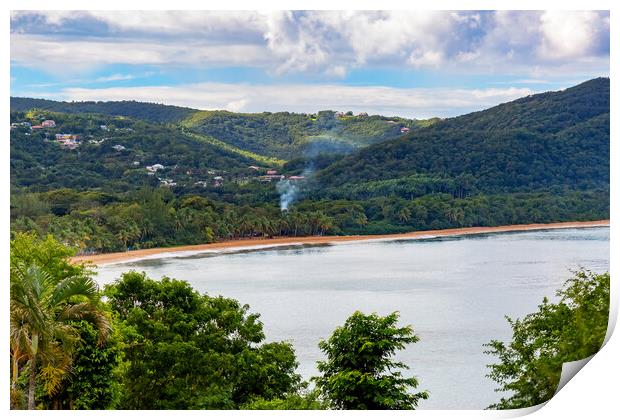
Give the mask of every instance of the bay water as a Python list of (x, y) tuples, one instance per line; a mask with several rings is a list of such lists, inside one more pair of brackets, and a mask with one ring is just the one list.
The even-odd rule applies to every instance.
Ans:
[(144, 271), (152, 278), (168, 277), (185, 280), (200, 292), (234, 298), (250, 305), (251, 311), (260, 314), (268, 341), (288, 340), (293, 343), (300, 365), (298, 371), (306, 379), (317, 374), (316, 361), (324, 358), (317, 345), (321, 339), (325, 339), (356, 310), (384, 315), (398, 310), (401, 325), (410, 324), (421, 340), (397, 354), (397, 358), (411, 367), (407, 374), (419, 377), (419, 390), (429, 390), (430, 398), (420, 404), (420, 409), (482, 409), (499, 400), (501, 395), (493, 390), (498, 386), (485, 376), (494, 358), (484, 354), (483, 345), (493, 339), (509, 340), (512, 332), (504, 316), (521, 317), (536, 310), (545, 295), (555, 301), (554, 293), (571, 275), (571, 270), (585, 268), (598, 273), (610, 270), (609, 227), (486, 234), (413, 240), (369, 241), (316, 246), (294, 246), (202, 253), (189, 256), (171, 255), (131, 262), (104, 265), (98, 268), (97, 280), (101, 284), (110, 283), (129, 270)]

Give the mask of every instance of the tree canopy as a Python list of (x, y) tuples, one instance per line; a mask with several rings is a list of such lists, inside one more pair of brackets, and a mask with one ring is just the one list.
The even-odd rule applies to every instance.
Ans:
[(420, 339), (414, 334), (411, 326), (397, 327), (399, 315), (395, 312), (383, 317), (376, 314), (366, 315), (358, 311), (347, 319), (343, 326), (336, 328), (329, 339), (319, 343), (319, 347), (328, 359), (318, 362), (318, 370), (322, 375), (314, 378), (319, 390), (332, 408), (339, 409), (415, 409), (421, 399), (427, 399), (429, 395), (426, 391), (414, 393), (411, 391), (418, 386), (418, 380), (414, 377), (404, 377), (401, 370), (409, 368), (404, 363), (392, 360), (396, 351), (404, 349), (406, 345), (416, 343)]
[(37, 404), (37, 385), (42, 383), (44, 394), (54, 396), (62, 387), (62, 382), (72, 365), (74, 353), (81, 339), (81, 332), (76, 322), (87, 321), (95, 328), (98, 344), (103, 344), (110, 334), (110, 320), (100, 304), (97, 285), (83, 266), (72, 265), (67, 261), (72, 252), (50, 238), (38, 241), (33, 235), (19, 234), (11, 242), (10, 279), (10, 331), (13, 404), (17, 407), (22, 405), (18, 383), (21, 374), (27, 369), (28, 378), (27, 395), (27, 409), (34, 409)]
[(537, 312), (527, 315), (521, 319), (507, 319), (513, 331), (512, 341), (505, 343), (496, 339), (487, 344), (487, 353), (496, 357), (499, 361), (489, 365), (490, 371), (488, 376), (500, 385), (498, 390), (509, 394), (488, 408), (503, 409), (524, 408), (540, 404), (548, 400), (555, 394), (560, 378), (563, 363), (583, 359), (596, 353), (602, 345), (607, 330), (610, 300), (610, 273), (596, 274), (586, 271), (579, 271), (574, 274), (556, 294), (559, 299), (558, 303), (552, 303), (545, 297)]
[(127, 364), (123, 380), (123, 392), (120, 407), (127, 409), (227, 409), (236, 408), (256, 398), (272, 399), (284, 397), (288, 393), (295, 391), (301, 381), (295, 370), (297, 363), (291, 343), (281, 342), (265, 342), (262, 325), (257, 314), (248, 313), (249, 307), (227, 298), (202, 295), (195, 291), (185, 282), (167, 278), (157, 281), (149, 279), (143, 273), (127, 272), (115, 283), (106, 287), (105, 292), (115, 316), (120, 320), (125, 334), (124, 360)]

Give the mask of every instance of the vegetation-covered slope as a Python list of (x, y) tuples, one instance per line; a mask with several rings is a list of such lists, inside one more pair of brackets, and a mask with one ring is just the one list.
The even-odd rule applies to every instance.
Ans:
[[(271, 114), (196, 113), (179, 124), (154, 123), (128, 117), (83, 113), (76, 114), (45, 111), (12, 112), (11, 139), (11, 227), (14, 232), (35, 230), (39, 235), (49, 234), (86, 252), (200, 243), (223, 239), (269, 236), (390, 233), (429, 229), (603, 219), (609, 218), (609, 79), (597, 79), (564, 91), (535, 95), (483, 111), (422, 127), (419, 120), (409, 136), (399, 136), (404, 120), (335, 114), (325, 111), (315, 116), (285, 113)], [(64, 148), (53, 139), (62, 132), (83, 136), (79, 148)], [(374, 135), (381, 136), (386, 125), (393, 126), (400, 138), (364, 147)], [(30, 128), (20, 122), (38, 124), (50, 117), (58, 124), (53, 128)], [(347, 156), (337, 152), (344, 147), (360, 149)], [(280, 211), (280, 201), (286, 196), (289, 212)], [(291, 155), (284, 165), (277, 155)]]
[(413, 128), (434, 123), (437, 120), (411, 120), (394, 117), (371, 116), (338, 115), (332, 111), (322, 111), (311, 115), (285, 112), (250, 114), (233, 113), (225, 111), (202, 111), (193, 114), (182, 123), (185, 127), (213, 137), (241, 148), (265, 155), (274, 156), (287, 160), (300, 155), (313, 155), (321, 152), (336, 153), (349, 152), (358, 148), (400, 136), (402, 127)]
[(343, 184), (400, 179), (414, 175), (420, 176), (449, 178), (460, 184), (462, 188), (490, 192), (539, 189), (557, 186), (575, 188), (609, 187), (609, 79), (596, 79), (562, 91), (530, 96), (483, 111), (439, 122), (430, 127), (417, 130), (405, 137), (365, 148), (335, 163), (321, 171), (318, 176), (318, 185), (335, 187), (344, 192)]
[(123, 116), (130, 117), (152, 122), (167, 123), (174, 123), (182, 120), (197, 111), (189, 108), (152, 103), (148, 103), (133, 101), (105, 101), (65, 102), (42, 99), (15, 97), (10, 97), (10, 107), (11, 111), (28, 111), (34, 109), (38, 109), (57, 112), (77, 114), (86, 113), (94, 113), (115, 116)]
[[(38, 191), (59, 188), (90, 189), (99, 188), (108, 191), (124, 191), (146, 185), (158, 186), (162, 177), (192, 183), (211, 178), (219, 173), (240, 172), (248, 171), (248, 166), (257, 164), (256, 158), (260, 157), (214, 144), (184, 133), (174, 127), (122, 117), (114, 117), (97, 114), (71, 114), (43, 111), (32, 111), (27, 113), (15, 112), (11, 114), (11, 122), (31, 122), (36, 125), (45, 119), (54, 119), (56, 127), (32, 130), (27, 127), (11, 128), (11, 186)], [(74, 151), (61, 147), (55, 139), (55, 135), (60, 133), (80, 135), (81, 139), (80, 145)], [(165, 167), (150, 175), (146, 167), (161, 163)]]

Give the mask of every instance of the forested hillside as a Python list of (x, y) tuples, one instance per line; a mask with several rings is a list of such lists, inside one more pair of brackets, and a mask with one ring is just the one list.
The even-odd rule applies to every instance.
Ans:
[(349, 188), (358, 189), (360, 182), (388, 183), (403, 182), (415, 175), (418, 185), (423, 178), (441, 178), (460, 184), (459, 189), (489, 192), (525, 191), (535, 189), (555, 187), (584, 189), (591, 188), (606, 188), (609, 184), (609, 78), (590, 81), (564, 91), (545, 93), (524, 98), (483, 111), (439, 122), (429, 127), (413, 131), (405, 137), (365, 148), (323, 169), (317, 176), (318, 185), (333, 187), (347, 195)]
[(329, 111), (321, 111), (316, 114), (296, 114), (287, 112), (250, 114), (242, 114), (223, 111), (202, 111), (193, 114), (183, 122), (184, 126), (242, 148), (261, 154), (287, 159), (302, 155), (315, 155), (319, 153), (346, 153), (358, 148), (400, 136), (402, 128), (413, 129), (434, 123), (437, 119), (427, 120), (412, 120), (392, 117), (345, 114)]
[(596, 78), (562, 91), (543, 93), (529, 96), (496, 106), (486, 110), (444, 120), (438, 127), (445, 128), (449, 127), (454, 128), (466, 127), (475, 130), (488, 130), (526, 128), (530, 131), (545, 133), (555, 133), (599, 115), (609, 113), (610, 95), (610, 78)]
[[(55, 123), (55, 127), (34, 129), (27, 126), (16, 126), (11, 131), (11, 186), (32, 191), (40, 191), (58, 188), (72, 188), (80, 190), (95, 188), (110, 192), (119, 192), (138, 188), (144, 185), (158, 186), (163, 179), (172, 179), (172, 182), (191, 184), (202, 181), (213, 182), (213, 176), (247, 173), (249, 165), (257, 164), (254, 159), (237, 151), (226, 149), (190, 136), (173, 127), (122, 117), (112, 117), (99, 114), (70, 114), (36, 110), (28, 112), (15, 112), (10, 116), (13, 123), (33, 120), (33, 124), (51, 118)], [(55, 139), (57, 134), (67, 134), (79, 136), (76, 148), (64, 147)], [(145, 167), (158, 164), (164, 166), (155, 174), (148, 171)]]
[[(130, 103), (133, 115), (150, 114), (144, 117), (113, 116), (115, 104), (103, 103), (100, 113), (43, 111), (41, 102), (32, 102), (38, 109), (11, 112), (11, 231), (35, 231), (40, 237), (50, 233), (64, 243), (77, 247), (83, 253), (209, 242), (236, 238), (336, 234), (374, 234), (460, 227), (609, 219), (609, 79), (596, 79), (563, 91), (535, 95), (479, 112), (445, 120), (420, 121), (372, 116), (355, 116), (327, 111), (312, 115), (283, 113), (243, 114), (199, 111), (183, 115), (175, 124), (154, 122), (160, 109), (149, 104)], [(409, 135), (401, 135), (402, 127), (411, 128)], [(288, 211), (280, 210), (284, 197)]]
[(11, 111), (28, 111), (34, 109), (38, 109), (56, 112), (77, 114), (88, 113), (92, 113), (116, 116), (126, 116), (151, 122), (168, 123), (174, 123), (182, 120), (188, 117), (197, 111), (192, 109), (183, 107), (133, 101), (105, 101), (65, 102), (42, 99), (15, 97), (10, 97), (10, 107)]

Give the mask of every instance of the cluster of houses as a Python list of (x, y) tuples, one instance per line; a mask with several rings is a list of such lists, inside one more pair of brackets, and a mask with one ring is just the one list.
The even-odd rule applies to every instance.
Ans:
[[(337, 118), (342, 118), (348, 115), (351, 116), (352, 114), (351, 112), (347, 113), (340, 111), (335, 111), (333, 115)], [(410, 128), (406, 127), (402, 127), (401, 126), (400, 131), (402, 134), (406, 134), (410, 132)], [(368, 117), (368, 113), (364, 112), (360, 112), (357, 116), (358, 117)], [(395, 121), (389, 120), (385, 122), (389, 123), (387, 124), (399, 124)]]
[[(256, 166), (249, 166), (248, 168), (260, 173), (261, 172), (266, 173), (263, 175), (257, 175), (257, 179), (263, 182), (270, 182), (274, 180), (278, 181), (282, 180), (299, 181), (304, 180), (305, 176), (287, 176), (283, 174), (279, 174), (277, 170), (273, 169), (267, 169)], [(82, 135), (67, 133), (59, 133), (55, 135), (55, 141), (63, 148), (73, 150), (80, 146), (82, 139)], [(145, 167), (148, 175), (157, 177), (162, 186), (172, 187), (178, 185), (173, 179), (167, 178), (161, 178), (155, 174), (161, 170), (165, 169), (164, 165), (157, 163)], [(40, 125), (33, 125), (29, 122), (18, 122), (11, 124), (11, 129), (22, 127), (28, 127), (30, 131), (45, 128), (55, 128), (56, 124), (54, 120), (43, 120)], [(212, 182), (200, 180), (195, 182), (194, 185), (205, 187), (212, 185), (216, 187), (221, 187), (224, 182), (224, 177), (217, 175), (212, 177)], [(119, 152), (127, 149), (125, 146), (117, 144), (111, 148)], [(109, 139), (107, 137), (100, 140), (91, 139), (89, 142), (99, 144)], [(100, 130), (107, 131), (111, 130), (105, 125), (100, 125)], [(140, 166), (140, 161), (133, 161), (133, 166)], [(208, 175), (216, 175), (215, 171), (209, 170)], [(127, 131), (132, 131), (130, 128), (120, 130)], [(358, 115), (361, 116), (367, 115), (365, 112)], [(189, 176), (192, 171), (188, 171)], [(344, 113), (339, 113), (344, 116)]]
[[(63, 148), (72, 150), (76, 148), (80, 145), (82, 139), (80, 135), (74, 134), (58, 133), (60, 134), (55, 134), (55, 141)], [(55, 128), (57, 123), (53, 120), (45, 120), (37, 125), (33, 125), (29, 122), (11, 123), (11, 129), (22, 127), (26, 127), (30, 129), (30, 131), (43, 129), (46, 128)]]
[(61, 147), (72, 150), (79, 147), (81, 140), (81, 136), (74, 134), (56, 134), (55, 137), (56, 140)]
[[(266, 169), (255, 166), (249, 166), (248, 168), (258, 172), (262, 172), (265, 171), (265, 175), (257, 175), (255, 179), (257, 179), (262, 182), (269, 182), (274, 181), (287, 180), (295, 182), (305, 180), (304, 176), (295, 175), (289, 176), (283, 174), (279, 174), (277, 170), (273, 169)], [(220, 187), (224, 184), (224, 177), (217, 175), (212, 177), (212, 180), (199, 180), (194, 182), (194, 185), (205, 188), (209, 186)], [(209, 170), (208, 175), (215, 175), (215, 171)], [(161, 180), (163, 185), (169, 186), (172, 185)], [(191, 171), (189, 171), (185, 174), (191, 175)]]
[(14, 129), (20, 127), (27, 127), (31, 130), (43, 129), (44, 128), (52, 128), (56, 127), (56, 124), (54, 120), (44, 120), (41, 124), (37, 125), (33, 125), (29, 122), (12, 123), (11, 125), (11, 129)]
[[(347, 115), (347, 113), (340, 111), (336, 111), (335, 113), (334, 111), (334, 116), (340, 118), (344, 117), (348, 115), (351, 116), (352, 114), (350, 111)], [(360, 113), (356, 115), (359, 117), (368, 117), (368, 113), (364, 112), (360, 112)]]
[(263, 182), (270, 182), (274, 180), (278, 181), (283, 180), (300, 181), (305, 179), (305, 177), (296, 175), (292, 176), (286, 176), (282, 174), (278, 174), (279, 171), (272, 169), (267, 170), (266, 175), (259, 176), (258, 179)]

